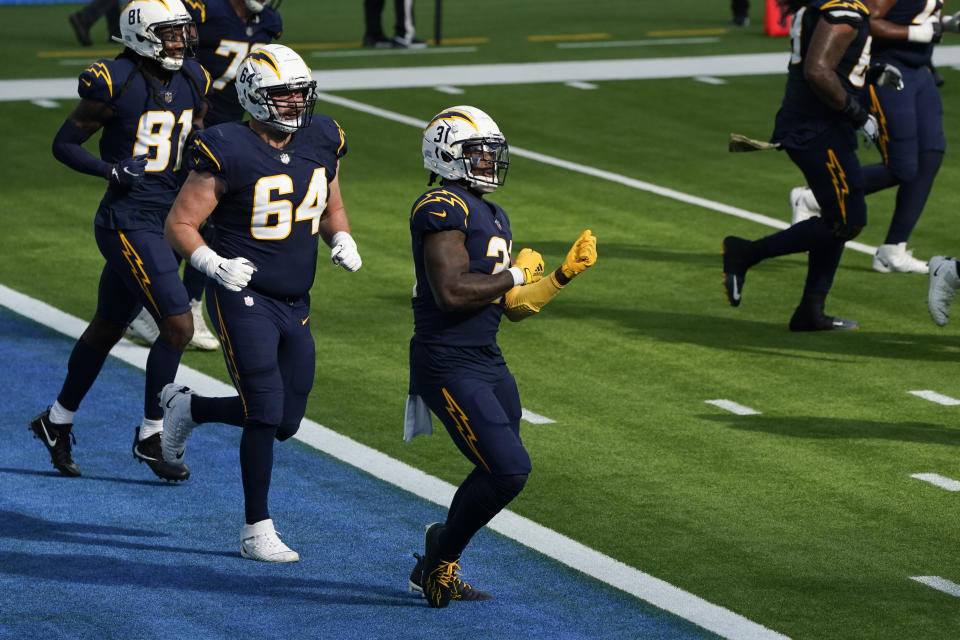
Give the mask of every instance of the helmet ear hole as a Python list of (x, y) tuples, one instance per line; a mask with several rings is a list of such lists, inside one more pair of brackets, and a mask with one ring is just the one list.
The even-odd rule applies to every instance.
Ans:
[(440, 154), (441, 157), (444, 162), (450, 162), (454, 159), (451, 155), (444, 151), (441, 151)]

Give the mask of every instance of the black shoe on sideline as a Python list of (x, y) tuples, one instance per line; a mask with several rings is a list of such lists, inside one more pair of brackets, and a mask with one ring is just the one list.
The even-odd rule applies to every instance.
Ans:
[(75, 33), (77, 39), (82, 46), (88, 47), (92, 46), (93, 43), (91, 39), (88, 26), (83, 23), (79, 13), (73, 13), (67, 18)]
[(140, 462), (146, 462), (151, 469), (159, 478), (170, 481), (183, 481), (190, 477), (190, 469), (184, 463), (170, 463), (165, 461), (162, 456), (161, 439), (161, 432), (156, 433), (141, 441), (139, 437), (139, 427), (135, 428), (135, 437), (132, 448), (134, 457)]
[(71, 458), (71, 439), (76, 442), (75, 436), (71, 433), (72, 424), (56, 424), (49, 422), (49, 409), (36, 416), (30, 421), (29, 429), (34, 433), (34, 437), (41, 440), (49, 452), (53, 466), (63, 475), (69, 477), (78, 477), (82, 475), (80, 469)]

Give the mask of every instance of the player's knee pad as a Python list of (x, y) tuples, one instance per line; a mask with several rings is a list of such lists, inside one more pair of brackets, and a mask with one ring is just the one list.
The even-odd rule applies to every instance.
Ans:
[(520, 493), (524, 487), (529, 474), (519, 474), (505, 475), (493, 474), (493, 481), (498, 497), (502, 500), (504, 504), (508, 503)]
[(835, 237), (843, 241), (848, 241), (853, 239), (859, 235), (863, 228), (863, 226), (852, 225), (843, 223), (838, 223), (833, 226), (833, 232)]
[(299, 429), (300, 423), (292, 424), (280, 424), (277, 429), (276, 435), (276, 439), (281, 442), (286, 440), (296, 434)]

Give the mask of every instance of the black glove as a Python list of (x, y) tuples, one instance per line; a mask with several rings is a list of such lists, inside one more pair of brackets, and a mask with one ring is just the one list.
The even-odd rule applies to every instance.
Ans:
[(866, 83), (881, 87), (891, 87), (899, 91), (903, 89), (904, 85), (903, 81), (902, 74), (898, 68), (890, 64), (882, 63), (872, 63), (866, 73)]
[(143, 179), (145, 175), (145, 167), (147, 163), (147, 155), (143, 154), (122, 160), (111, 167), (109, 178), (110, 182), (124, 189), (131, 189), (140, 183)]

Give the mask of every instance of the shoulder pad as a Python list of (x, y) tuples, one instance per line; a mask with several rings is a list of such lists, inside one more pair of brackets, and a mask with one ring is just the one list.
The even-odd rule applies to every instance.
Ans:
[(469, 211), (468, 203), (458, 194), (448, 189), (438, 188), (424, 193), (413, 206), (411, 214), (411, 228), (421, 230), (435, 231), (453, 229), (466, 230)]
[(109, 102), (120, 89), (126, 80), (129, 70), (116, 61), (99, 60), (88, 67), (80, 74), (78, 82), (78, 93), (81, 97), (105, 102)]
[(191, 15), (196, 23), (202, 23), (206, 21), (206, 9), (205, 0), (183, 0), (184, 6)]
[(821, 15), (829, 22), (834, 24), (843, 23), (850, 24), (856, 26), (864, 22), (868, 18), (870, 11), (861, 0), (828, 0), (820, 6)]
[(310, 128), (328, 142), (334, 151), (337, 158), (343, 157), (347, 152), (347, 142), (345, 133), (338, 123), (328, 116), (321, 114), (314, 114)]

